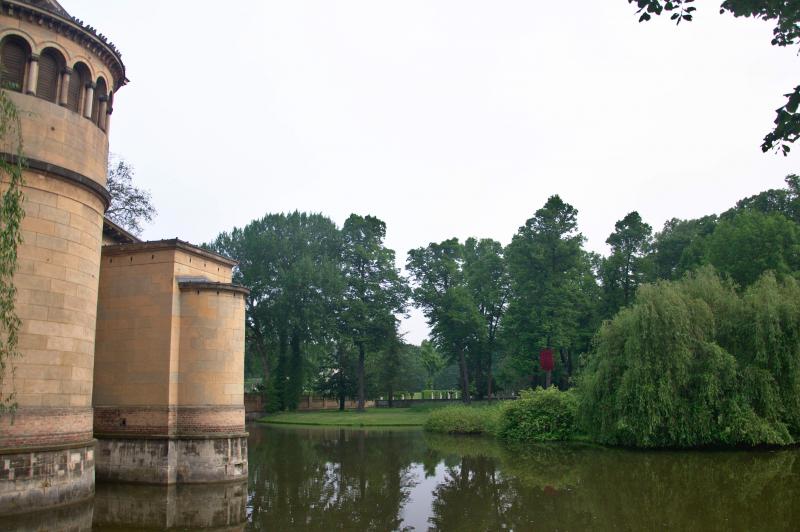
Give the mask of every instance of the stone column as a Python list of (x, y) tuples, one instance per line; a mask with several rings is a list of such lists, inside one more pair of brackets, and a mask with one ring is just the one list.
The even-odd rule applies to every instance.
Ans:
[(61, 87), (59, 102), (59, 105), (65, 107), (68, 105), (69, 87), (72, 71), (73, 70), (69, 68), (65, 68), (62, 74)]
[(38, 83), (39, 57), (38, 55), (33, 54), (30, 56), (29, 69), (28, 82), (26, 92), (30, 95), (36, 95), (36, 87)]
[(106, 130), (107, 119), (108, 113), (107, 114), (108, 106), (108, 96), (101, 96), (99, 99), (98, 122), (98, 127), (104, 131)]
[(92, 110), (94, 95), (94, 91), (95, 87), (94, 83), (88, 83), (86, 86), (84, 100), (84, 109), (83, 116), (86, 118), (91, 119), (92, 115)]

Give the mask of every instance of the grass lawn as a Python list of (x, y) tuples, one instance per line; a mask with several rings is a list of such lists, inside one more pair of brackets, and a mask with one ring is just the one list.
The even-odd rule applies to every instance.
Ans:
[(430, 410), (418, 408), (371, 408), (362, 413), (355, 410), (346, 410), (342, 412), (337, 410), (302, 412), (282, 412), (266, 416), (260, 419), (260, 422), (276, 424), (341, 426), (422, 426), (428, 417)]

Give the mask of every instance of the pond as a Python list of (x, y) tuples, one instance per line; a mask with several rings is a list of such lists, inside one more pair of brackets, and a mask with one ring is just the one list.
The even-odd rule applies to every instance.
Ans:
[(249, 443), (250, 477), (247, 485), (153, 487), (98, 483), (96, 498), (89, 503), (1, 524), (0, 529), (40, 530), (135, 530), (190, 529), (289, 531), (370, 530), (477, 530), (800, 530), (800, 450), (757, 451), (647, 452), (600, 448), (587, 445), (543, 445), (520, 448), (503, 446), (490, 439), (431, 435), (418, 430), (369, 430), (326, 428), (285, 428), (251, 425)]

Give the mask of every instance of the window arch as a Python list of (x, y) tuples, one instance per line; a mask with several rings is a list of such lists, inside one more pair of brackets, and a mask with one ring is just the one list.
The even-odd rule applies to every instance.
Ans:
[(36, 96), (55, 103), (58, 99), (61, 76), (64, 70), (64, 60), (60, 53), (52, 48), (46, 48), (39, 57), (39, 65), (38, 80), (36, 90)]
[(79, 62), (74, 66), (69, 82), (67, 104), (68, 109), (80, 113), (84, 98), (84, 93), (86, 86), (91, 81), (91, 74), (87, 66), (83, 63)]
[(99, 126), (104, 117), (101, 117), (101, 102), (105, 102), (107, 99), (107, 86), (104, 78), (99, 77), (96, 82), (96, 87), (94, 91), (94, 99), (92, 107), (92, 122)]
[(24, 87), (26, 68), (31, 54), (30, 48), (25, 40), (17, 36), (9, 36), (2, 40), (0, 55), (0, 85), (4, 89), (18, 92), (22, 92)]

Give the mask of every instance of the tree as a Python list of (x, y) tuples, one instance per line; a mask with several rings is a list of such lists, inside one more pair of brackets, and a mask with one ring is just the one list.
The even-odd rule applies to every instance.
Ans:
[(418, 351), (418, 355), (427, 374), (426, 386), (429, 390), (434, 388), (434, 379), (445, 366), (446, 362), (440, 353), (436, 349), (432, 343), (428, 340), (423, 340)]
[(708, 260), (719, 271), (728, 275), (742, 287), (751, 286), (765, 271), (772, 271), (779, 275), (790, 274), (800, 269), (800, 226), (778, 213), (765, 214), (754, 210), (744, 210), (729, 218), (722, 219), (708, 240)]
[(620, 308), (629, 304), (632, 300), (638, 286), (644, 281), (649, 271), (649, 267), (647, 254), (650, 248), (652, 236), (652, 230), (651, 226), (643, 222), (638, 212), (633, 211), (615, 223), (615, 230), (605, 242), (611, 246), (611, 255), (603, 261), (602, 272), (603, 289), (605, 294), (607, 316), (613, 315)]
[(336, 311), (342, 298), (343, 284), (340, 267), (341, 243), (339, 230), (329, 218), (319, 215), (295, 212), (288, 214), (270, 214), (230, 233), (223, 233), (208, 247), (240, 262), (234, 271), (234, 281), (251, 289), (246, 304), (247, 352), (262, 357), (268, 401), (273, 409), (296, 408), (306, 377), (304, 354), (310, 346), (325, 351), (336, 337)]
[(503, 246), (496, 240), (468, 238), (464, 244), (464, 258), (463, 267), (465, 282), (480, 313), (486, 323), (486, 332), (485, 341), (474, 349), (473, 372), (479, 396), (492, 396), (493, 364), (498, 346), (497, 340), (499, 327), (506, 310), (510, 289), (510, 283), (503, 252)]
[(110, 220), (137, 235), (142, 234), (142, 222), (151, 222), (157, 213), (151, 202), (152, 201), (150, 192), (133, 185), (134, 169), (132, 165), (123, 159), (113, 156), (109, 161), (107, 179), (107, 188), (111, 197), (111, 202), (105, 214)]
[(410, 272), (414, 285), (413, 296), (415, 303), (423, 312), (431, 329), (431, 336), (437, 348), (458, 364), (460, 384), (463, 402), (470, 402), (470, 383), (467, 353), (476, 349), (486, 338), (486, 321), (479, 311), (465, 280), (463, 265), (463, 247), (457, 239), (453, 238), (439, 243), (431, 243), (426, 247), (409, 250), (406, 268)]
[(738, 201), (735, 207), (722, 214), (721, 218), (730, 218), (744, 210), (755, 210), (765, 214), (774, 213), (779, 213), (796, 223), (800, 224), (800, 175), (791, 174), (785, 177), (787, 189), (771, 189)]
[(526, 376), (530, 385), (538, 372), (538, 360), (534, 361), (534, 354), (542, 347), (557, 347), (560, 355), (562, 380), (572, 374), (573, 366), (573, 352), (581, 347), (579, 343), (581, 323), (591, 323), (587, 316), (593, 312), (595, 283), (591, 273), (591, 256), (582, 249), (584, 239), (577, 229), (577, 210), (556, 195), (549, 198), (543, 207), (519, 229), (506, 250), (511, 286), (511, 296), (503, 327), (511, 358), (506, 360), (506, 367), (519, 377)]
[(716, 445), (791, 444), (800, 437), (800, 286), (791, 276), (779, 281), (771, 274), (766, 274), (741, 294), (708, 266), (677, 281), (664, 281), (641, 287), (634, 302), (601, 327), (579, 388), (581, 399), (580, 414), (585, 429), (597, 442), (644, 447), (690, 447)]
[(358, 350), (358, 409), (363, 411), (365, 403), (365, 366), (367, 350), (385, 347), (396, 336), (397, 314), (404, 312), (409, 294), (407, 285), (395, 265), (395, 252), (385, 247), (384, 242), (386, 231), (385, 223), (375, 217), (352, 214), (345, 222), (342, 229), (342, 271), (346, 284), (342, 306), (341, 321), (346, 332)]
[(717, 215), (710, 215), (698, 219), (684, 220), (673, 218), (665, 222), (663, 229), (655, 234), (651, 256), (655, 277), (659, 279), (676, 280), (705, 262), (706, 258), (707, 237), (713, 233), (717, 223)]
[[(772, 45), (784, 47), (793, 45), (800, 42), (800, 4), (795, 0), (724, 0), (719, 9), (721, 13), (729, 13), (736, 17), (751, 17), (775, 22), (773, 33)], [(775, 128), (765, 136), (761, 146), (762, 151), (779, 150), (786, 156), (790, 150), (790, 144), (800, 138), (800, 114), (798, 110), (800, 103), (800, 84), (787, 95), (787, 103), (776, 111)], [(627, 0), (638, 5), (641, 22), (650, 20), (653, 15), (660, 15), (665, 12), (671, 14), (670, 18), (678, 24), (682, 21), (691, 21), (696, 8), (690, 5), (695, 0)]]

